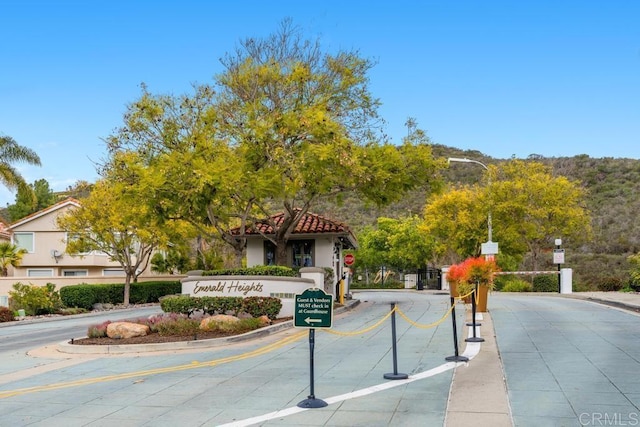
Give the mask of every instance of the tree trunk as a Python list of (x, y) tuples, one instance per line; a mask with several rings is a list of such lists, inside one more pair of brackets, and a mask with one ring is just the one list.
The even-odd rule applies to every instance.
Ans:
[(123, 301), (123, 305), (128, 306), (130, 302), (130, 292), (131, 276), (128, 272), (125, 279), (124, 294)]
[(244, 251), (242, 247), (235, 247), (234, 245), (234, 266), (239, 269), (242, 265), (242, 261), (244, 256)]
[(288, 265), (287, 261), (287, 241), (283, 239), (278, 239), (276, 242), (275, 259), (276, 265), (280, 266), (284, 266)]
[(227, 233), (221, 233), (220, 235), (224, 241), (232, 247), (234, 252), (234, 267), (239, 268), (242, 266), (242, 261), (244, 257), (244, 250), (246, 246), (246, 238), (242, 237), (238, 237)]

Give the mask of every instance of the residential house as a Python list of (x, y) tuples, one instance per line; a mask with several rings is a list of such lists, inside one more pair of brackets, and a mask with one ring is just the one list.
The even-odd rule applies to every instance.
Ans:
[(57, 228), (57, 218), (71, 209), (75, 209), (81, 206), (79, 201), (73, 198), (68, 198), (49, 207), (25, 217), (10, 225), (7, 230), (11, 233), (12, 242), (19, 247), (26, 250), (20, 265), (13, 269), (13, 276), (32, 277), (118, 276), (123, 277), (124, 273), (119, 263), (110, 260), (109, 256), (101, 252), (95, 251), (73, 256), (66, 253), (66, 243), (72, 236)]
[(9, 230), (8, 229), (8, 224), (6, 223), (1, 219), (0, 220), (0, 241), (11, 241), (11, 234)]
[[(93, 251), (76, 255), (66, 253), (66, 242), (74, 237), (57, 227), (57, 218), (71, 209), (77, 209), (82, 205), (75, 198), (68, 198), (49, 207), (25, 217), (8, 226), (4, 231), (0, 225), (0, 240), (5, 236), (17, 246), (26, 250), (19, 266), (15, 268), (9, 267), (9, 277), (0, 278), (0, 306), (7, 306), (8, 296), (14, 283), (20, 282), (41, 286), (53, 282), (58, 288), (81, 283), (116, 283), (124, 281), (125, 274), (120, 264), (111, 260), (108, 255), (100, 251)], [(178, 276), (159, 275), (150, 271), (150, 266), (138, 277), (138, 281), (159, 280), (179, 280)]]
[[(334, 280), (337, 284), (344, 271), (343, 261), (344, 257), (344, 250), (357, 248), (357, 242), (354, 235), (346, 224), (312, 213), (306, 213), (294, 230), (287, 244), (287, 265), (291, 267), (328, 267), (334, 270)], [(283, 223), (284, 213), (279, 213), (266, 220), (260, 221), (253, 226), (247, 228), (244, 236), (247, 240), (246, 256), (247, 260), (247, 266), (266, 265), (272, 265), (275, 261), (275, 245), (266, 237), (274, 233), (272, 223), (279, 225)], [(232, 233), (239, 235), (239, 229), (233, 229)]]

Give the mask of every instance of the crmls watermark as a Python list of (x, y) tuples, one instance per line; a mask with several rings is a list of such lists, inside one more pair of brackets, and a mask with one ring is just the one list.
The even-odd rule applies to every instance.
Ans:
[(632, 412), (633, 413), (610, 413), (595, 412), (591, 413), (581, 413), (579, 416), (579, 421), (581, 426), (640, 426), (640, 414)]

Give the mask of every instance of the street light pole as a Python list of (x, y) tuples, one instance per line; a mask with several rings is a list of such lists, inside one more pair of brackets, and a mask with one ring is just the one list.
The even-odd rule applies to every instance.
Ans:
[[(466, 158), (460, 158), (450, 157), (448, 159), (448, 163), (454, 162), (467, 163), (473, 163), (477, 164), (481, 166), (487, 171), (490, 169), (485, 164), (479, 161)], [(488, 243), (492, 243), (492, 217), (491, 210), (489, 210), (488, 217)], [(491, 186), (490, 176), (488, 176), (488, 186)]]

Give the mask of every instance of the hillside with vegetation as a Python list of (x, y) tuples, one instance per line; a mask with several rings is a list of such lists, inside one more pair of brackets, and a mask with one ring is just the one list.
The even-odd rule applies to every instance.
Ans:
[[(629, 271), (631, 267), (627, 258), (640, 251), (640, 220), (636, 214), (640, 208), (640, 160), (623, 158), (592, 158), (586, 155), (570, 157), (548, 157), (532, 154), (527, 160), (539, 162), (551, 167), (554, 175), (561, 175), (580, 183), (587, 191), (586, 207), (592, 218), (593, 238), (585, 243), (575, 244), (567, 239), (563, 239), (563, 246), (566, 250), (566, 267), (574, 268), (574, 283), (577, 290), (597, 289), (604, 283), (626, 283), (630, 280)], [(311, 209), (315, 212), (345, 222), (353, 229), (356, 235), (367, 226), (375, 226), (379, 217), (400, 218), (416, 215), (421, 217), (432, 189), (424, 187), (410, 192), (399, 201), (383, 208), (364, 202), (353, 193), (344, 193), (339, 204), (332, 199), (322, 201)], [(484, 169), (477, 165), (458, 164), (443, 171), (442, 178), (445, 186), (480, 183), (484, 178)], [(496, 159), (474, 150), (463, 150), (436, 144), (432, 146), (435, 158), (464, 157), (479, 161), (487, 165), (492, 165), (508, 161), (507, 159)], [(91, 184), (82, 181), (68, 190), (62, 195), (82, 198), (90, 192)], [(553, 241), (549, 243), (546, 265), (541, 268), (555, 270), (556, 266), (552, 264)], [(8, 213), (17, 206), (10, 206), (1, 211), (7, 223), (14, 219)], [(35, 190), (38, 185), (48, 188), (41, 180), (31, 185)], [(526, 258), (520, 268), (524, 270), (531, 266)], [(493, 222), (494, 231), (500, 228), (500, 223)], [(61, 194), (55, 194), (54, 202), (60, 199)], [(16, 199), (19, 206), (21, 196)]]
[[(640, 160), (620, 158), (592, 158), (586, 155), (570, 157), (547, 157), (533, 154), (527, 160), (539, 162), (551, 167), (554, 175), (561, 175), (578, 182), (587, 190), (586, 208), (590, 213), (592, 220), (593, 238), (587, 243), (575, 244), (563, 238), (563, 246), (566, 250), (566, 266), (574, 269), (574, 287), (578, 290), (595, 290), (604, 284), (617, 283), (626, 283), (630, 280), (629, 271), (631, 267), (627, 258), (640, 250), (640, 220), (636, 214), (640, 208)], [(318, 213), (341, 219), (352, 227), (357, 233), (365, 227), (375, 225), (377, 217), (401, 218), (410, 215), (421, 215), (427, 202), (428, 189), (424, 188), (411, 193), (400, 201), (382, 209), (363, 203), (354, 197), (345, 196), (343, 203), (338, 205), (327, 202), (317, 207)], [(481, 166), (468, 164), (451, 167), (442, 173), (446, 185), (482, 183), (484, 171)], [(507, 159), (495, 159), (478, 151), (458, 149), (441, 145), (433, 145), (433, 152), (435, 157), (465, 157), (490, 165), (508, 161)], [(553, 270), (557, 267), (552, 263), (553, 242), (549, 242), (548, 254), (544, 268)], [(528, 270), (529, 264), (526, 258), (520, 268)], [(494, 230), (500, 227), (499, 223), (493, 223)]]

